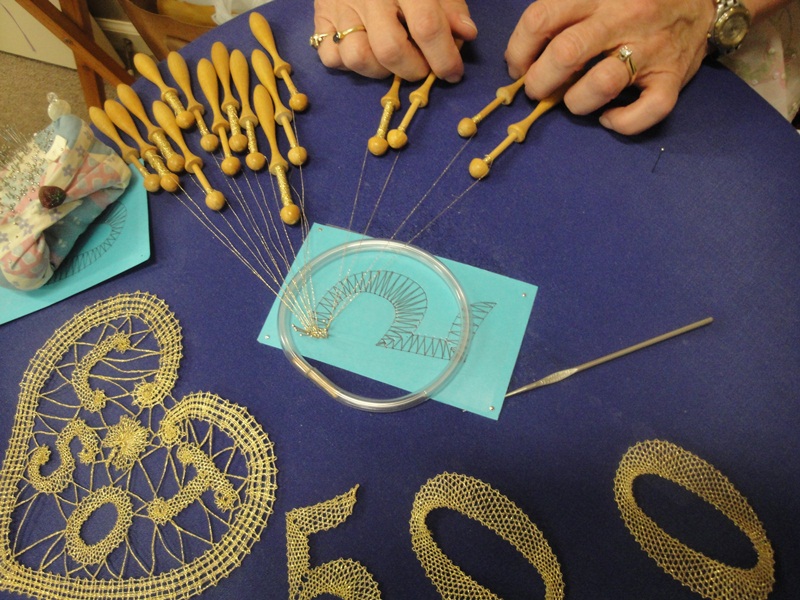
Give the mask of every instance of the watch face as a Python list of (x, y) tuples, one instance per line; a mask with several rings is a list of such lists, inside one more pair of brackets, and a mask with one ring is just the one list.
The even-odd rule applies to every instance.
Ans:
[(735, 49), (741, 44), (748, 30), (750, 19), (749, 14), (746, 9), (732, 8), (718, 21), (716, 31), (717, 42), (720, 47), (726, 49)]

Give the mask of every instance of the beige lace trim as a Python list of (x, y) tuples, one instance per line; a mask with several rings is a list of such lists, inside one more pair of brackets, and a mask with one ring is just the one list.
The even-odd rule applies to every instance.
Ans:
[(550, 600), (564, 599), (564, 585), (560, 565), (550, 546), (541, 532), (523, 511), (505, 496), (484, 482), (468, 476), (451, 473), (443, 473), (431, 479), (419, 489), (414, 501), (410, 521), (412, 546), (427, 575), (443, 598), (447, 600), (468, 598), (499, 600), (495, 594), (479, 584), (451, 561), (437, 545), (425, 521), (430, 512), (441, 507), (456, 511), (486, 526), (511, 544), (533, 565), (543, 578), (545, 586), (545, 599)]
[(266, 525), (274, 504), (277, 473), (272, 443), (253, 417), (243, 408), (210, 393), (196, 393), (177, 400), (171, 396), (182, 352), (180, 325), (163, 301), (147, 293), (120, 295), (87, 308), (58, 329), (32, 359), (24, 375), (11, 438), (0, 475), (0, 589), (53, 600), (190, 598), (217, 582), (241, 564)]
[[(773, 550), (760, 521), (747, 501), (724, 475), (704, 460), (669, 442), (655, 440), (642, 442), (630, 448), (623, 457), (617, 471), (614, 487), (616, 500), (625, 524), (646, 553), (664, 570), (685, 586), (707, 598), (717, 600), (758, 600), (767, 598), (774, 584), (774, 561)], [(718, 509), (750, 539), (758, 556), (757, 564), (751, 569), (736, 568), (708, 557), (690, 548), (664, 531), (637, 506), (633, 491), (633, 482), (638, 476), (646, 474), (657, 475), (682, 486)]]
[[(118, 296), (87, 308), (58, 329), (32, 359), (24, 375), (10, 443), (0, 474), (0, 589), (53, 600), (190, 598), (217, 582), (238, 567), (267, 524), (275, 499), (277, 469), (272, 442), (248, 411), (211, 393), (194, 393), (176, 401), (171, 394), (182, 354), (180, 326), (164, 302), (147, 293)], [(726, 477), (705, 461), (667, 441), (646, 441), (631, 447), (620, 462), (614, 484), (615, 496), (625, 524), (648, 555), (678, 581), (704, 597), (722, 600), (759, 600), (767, 598), (774, 584), (774, 553), (762, 525), (748, 503)], [(491, 529), (515, 547), (542, 575), (548, 600), (563, 599), (564, 585), (560, 566), (543, 534), (520, 508), (485, 482), (463, 475), (444, 472), (425, 483), (415, 496), (410, 523), (413, 550), (442, 598), (497, 599), (496, 595), (473, 580), (440, 550), (425, 522), (428, 514), (439, 507), (457, 511)], [(681, 485), (718, 509), (749, 538), (759, 559), (752, 569), (737, 568), (705, 556), (667, 534), (639, 508), (633, 494), (633, 480), (644, 474), (657, 475)], [(378, 584), (363, 564), (344, 558), (311, 567), (309, 536), (336, 527), (353, 513), (357, 486), (338, 497), (286, 513), (289, 596), (292, 600), (309, 600), (325, 593), (347, 600), (380, 600)]]
[(312, 568), (310, 558), (309, 535), (334, 528), (351, 516), (356, 500), (357, 485), (344, 494), (312, 506), (295, 509), (286, 514), (287, 555), (289, 580), (289, 599), (294, 600), (310, 600), (325, 593), (347, 600), (379, 600), (381, 596), (378, 586), (373, 577), (361, 563), (348, 559), (337, 559)]

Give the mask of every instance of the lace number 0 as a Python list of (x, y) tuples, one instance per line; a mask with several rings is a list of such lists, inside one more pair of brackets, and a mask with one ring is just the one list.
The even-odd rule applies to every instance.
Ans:
[[(430, 480), (418, 491), (411, 513), (411, 531), (412, 545), (425, 571), (443, 598), (464, 598), (464, 590), (469, 590), (467, 597), (478, 599), (497, 599), (496, 595), (478, 584), (462, 571), (439, 549), (425, 523), (428, 513), (435, 508), (450, 508), (478, 521), (503, 537), (527, 558), (542, 575), (545, 582), (547, 600), (561, 600), (564, 596), (564, 586), (559, 563), (541, 532), (522, 510), (488, 484), (464, 475), (445, 473)], [(381, 598), (377, 584), (363, 565), (352, 560), (340, 559), (312, 568), (310, 564), (308, 538), (310, 534), (335, 527), (352, 514), (357, 486), (345, 494), (313, 506), (292, 510), (286, 515), (287, 547), (289, 570), (289, 599), (294, 600), (309, 600), (323, 593), (329, 593), (345, 600), (371, 600)]]
[[(667, 573), (703, 597), (724, 600), (762, 600), (768, 596), (774, 584), (774, 553), (763, 526), (746, 500), (726, 477), (702, 459), (671, 443), (656, 440), (638, 443), (625, 453), (618, 469), (614, 485), (616, 499), (626, 526), (642, 547)], [(410, 529), (413, 549), (428, 577), (445, 600), (467, 597), (479, 600), (498, 600), (496, 595), (476, 582), (451, 561), (437, 545), (425, 522), (428, 514), (436, 508), (449, 508), (479, 522), (513, 545), (537, 569), (545, 582), (545, 600), (564, 599), (564, 585), (559, 563), (541, 532), (522, 510), (488, 484), (465, 475), (443, 473), (426, 482), (416, 494), (411, 514)], [(641, 474), (656, 474), (681, 485), (716, 507), (748, 536), (758, 555), (757, 565), (750, 569), (738, 569), (704, 556), (666, 533), (639, 508), (633, 495), (632, 482)], [(351, 515), (355, 499), (356, 487), (341, 496), (311, 507), (294, 510), (287, 514), (290, 599), (307, 600), (326, 592), (347, 600), (381, 598), (371, 574), (357, 562), (341, 559), (311, 569), (309, 561), (308, 535), (334, 527)]]

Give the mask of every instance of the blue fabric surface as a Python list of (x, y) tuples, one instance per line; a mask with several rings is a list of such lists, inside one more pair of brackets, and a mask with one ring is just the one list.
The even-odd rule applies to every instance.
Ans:
[[(663, 572), (638, 546), (619, 517), (613, 494), (614, 472), (626, 448), (645, 439), (668, 439), (717, 467), (750, 502), (772, 542), (776, 557), (776, 584), (770, 599), (793, 599), (800, 588), (800, 475), (799, 456), (800, 395), (800, 230), (800, 140), (789, 124), (732, 74), (715, 65), (704, 65), (666, 121), (641, 136), (626, 138), (604, 131), (595, 117), (575, 117), (558, 107), (533, 126), (524, 145), (515, 145), (496, 162), (490, 174), (414, 242), (433, 254), (537, 284), (540, 288), (511, 385), (515, 387), (708, 316), (716, 318), (711, 326), (577, 375), (562, 383), (508, 400), (497, 423), (432, 402), (401, 413), (382, 415), (354, 411), (335, 402), (289, 366), (280, 351), (259, 344), (256, 338), (273, 296), (168, 193), (150, 195), (153, 253), (147, 264), (43, 311), (0, 327), (0, 440), (10, 438), (19, 381), (29, 360), (56, 328), (85, 306), (122, 292), (147, 291), (164, 299), (182, 324), (185, 350), (175, 396), (204, 389), (247, 407), (274, 441), (279, 471), (275, 515), (241, 567), (202, 598), (287, 597), (285, 512), (335, 497), (359, 483), (358, 504), (347, 523), (310, 539), (313, 565), (344, 556), (362, 562), (379, 582), (384, 599), (438, 598), (411, 550), (408, 522), (414, 494), (428, 478), (445, 471), (464, 473), (487, 482), (520, 506), (545, 534), (562, 566), (568, 598), (694, 599), (696, 595)], [(302, 172), (310, 221), (347, 227), (360, 178), (361, 194), (353, 229), (363, 231), (395, 156), (368, 157), (362, 177), (365, 142), (375, 132), (388, 83), (325, 70), (307, 44), (312, 27), (312, 4), (277, 0), (259, 10), (269, 19), (282, 54), (294, 67), (294, 82), (310, 99), (310, 109), (296, 118), (299, 137), (311, 157)], [(523, 3), (473, 3), (480, 36), (466, 51), (466, 77), (458, 86), (435, 84), (428, 107), (418, 112), (369, 235), (390, 236), (464, 143), (454, 132), (459, 119), (476, 113), (508, 79), (501, 55)], [(542, 584), (534, 570), (508, 546), (468, 519), (443, 511), (428, 520), (439, 543), (457, 564), (503, 598), (542, 597)], [(672, 535), (722, 561), (745, 567), (754, 563), (753, 550), (731, 524), (675, 488), (647, 480), (638, 488), (641, 502)], [(407, 240), (471, 184), (466, 165), (498, 144), (508, 124), (526, 116), (532, 105), (522, 97), (485, 120), (477, 135), (397, 237)], [(183, 50), (191, 69), (217, 39), (248, 54), (258, 46), (243, 17), (213, 31)], [(158, 90), (144, 79), (134, 86), (145, 99), (157, 99)], [(221, 189), (228, 187), (207, 161), (209, 179)], [(188, 137), (200, 156), (198, 134)], [(401, 89), (404, 105), (412, 84)]]

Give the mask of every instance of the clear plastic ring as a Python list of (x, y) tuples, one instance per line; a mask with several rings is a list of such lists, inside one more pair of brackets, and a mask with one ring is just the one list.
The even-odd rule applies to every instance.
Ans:
[(451, 380), (464, 361), (471, 337), (471, 314), (466, 294), (450, 270), (432, 254), (410, 245), (392, 240), (369, 239), (350, 242), (335, 247), (321, 254), (302, 267), (286, 285), (285, 289), (299, 289), (320, 270), (335, 261), (340, 261), (346, 256), (375, 251), (390, 252), (413, 259), (427, 267), (437, 275), (449, 289), (458, 307), (458, 316), (461, 320), (461, 335), (445, 368), (431, 381), (416, 391), (398, 397), (385, 399), (367, 397), (344, 390), (308, 363), (297, 348), (294, 339), (295, 332), (292, 323), (292, 313), (286, 301), (281, 300), (277, 317), (281, 345), (289, 361), (301, 372), (323, 390), (343, 404), (361, 410), (373, 412), (394, 412), (412, 407), (431, 397)]

